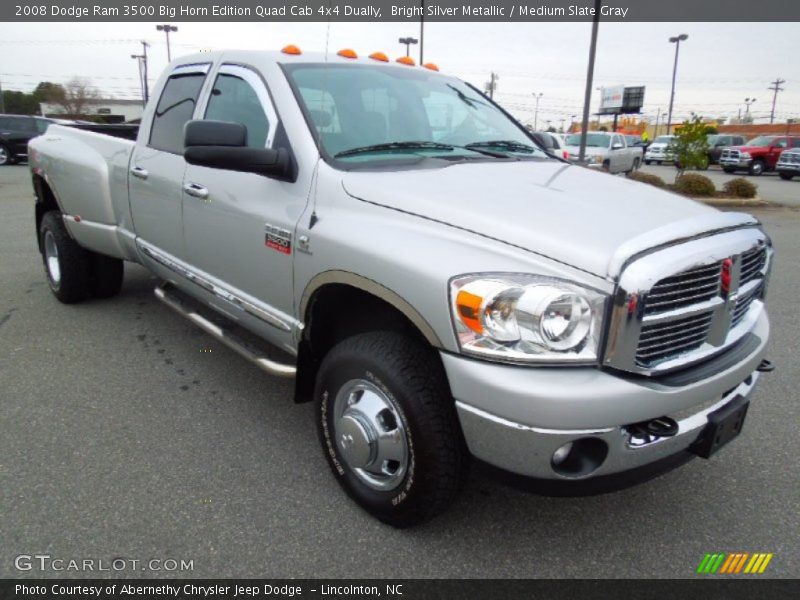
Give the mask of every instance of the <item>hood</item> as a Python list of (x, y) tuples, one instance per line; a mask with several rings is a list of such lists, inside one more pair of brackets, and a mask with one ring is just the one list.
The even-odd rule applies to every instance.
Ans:
[(769, 151), (768, 147), (753, 146), (743, 145), (739, 145), (737, 146), (728, 146), (723, 149), (742, 151), (747, 152), (762, 152)]
[(344, 189), (352, 197), (459, 228), (548, 257), (602, 277), (616, 277), (627, 258), (650, 247), (744, 222), (757, 223), (751, 216), (723, 213), (699, 203), (648, 185), (556, 161), (458, 163), (439, 169), (387, 171), (348, 171), (343, 178)]
[(648, 149), (663, 149), (669, 146), (669, 143), (653, 143), (648, 146)]

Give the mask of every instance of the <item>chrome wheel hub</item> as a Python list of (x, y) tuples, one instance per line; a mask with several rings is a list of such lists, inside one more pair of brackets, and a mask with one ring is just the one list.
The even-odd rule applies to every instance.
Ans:
[(0, 147), (0, 165), (4, 165), (8, 162), (9, 158), (8, 154), (5, 148), (1, 146)]
[(358, 379), (349, 381), (341, 388), (334, 401), (334, 439), (342, 458), (362, 482), (373, 489), (380, 491), (389, 491), (400, 485), (408, 470), (409, 455), (406, 430), (395, 402), (376, 386), (365, 380)]
[(60, 282), (60, 266), (57, 247), (55, 239), (51, 231), (47, 231), (44, 238), (45, 260), (48, 275), (53, 285), (57, 287)]

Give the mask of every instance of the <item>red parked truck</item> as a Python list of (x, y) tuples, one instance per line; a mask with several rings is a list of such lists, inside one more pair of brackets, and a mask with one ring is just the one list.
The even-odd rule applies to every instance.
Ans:
[(731, 173), (741, 170), (746, 170), (751, 175), (760, 175), (764, 172), (774, 170), (779, 157), (782, 151), (788, 148), (800, 148), (800, 136), (758, 136), (742, 146), (735, 146), (723, 149), (719, 162), (725, 172)]

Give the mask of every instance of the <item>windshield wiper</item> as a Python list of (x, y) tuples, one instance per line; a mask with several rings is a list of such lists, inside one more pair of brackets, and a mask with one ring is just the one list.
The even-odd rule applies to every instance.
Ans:
[(458, 96), (461, 100), (467, 104), (471, 108), (475, 108), (475, 104), (489, 106), (487, 103), (477, 99), (470, 98), (460, 90), (451, 84), (447, 84), (447, 87), (451, 88)]
[(407, 149), (411, 150), (418, 149), (430, 149), (446, 151), (452, 151), (455, 147), (452, 145), (429, 141), (405, 141), (401, 142), (390, 142), (377, 144), (354, 148), (338, 152), (333, 156), (335, 158), (388, 150), (403, 149)]
[(475, 142), (467, 144), (464, 147), (468, 149), (493, 148), (499, 148), (507, 151), (514, 152), (533, 153), (539, 151), (538, 148), (515, 141), (503, 140), (496, 140), (494, 141), (487, 141)]

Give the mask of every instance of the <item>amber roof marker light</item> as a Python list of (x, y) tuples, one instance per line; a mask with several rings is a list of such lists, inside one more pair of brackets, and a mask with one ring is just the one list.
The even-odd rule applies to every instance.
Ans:
[(374, 52), (369, 55), (370, 59), (383, 62), (389, 62), (389, 58), (388, 57), (385, 53), (381, 52)]
[(339, 56), (350, 59), (357, 59), (358, 57), (357, 53), (354, 50), (347, 48), (338, 51), (337, 54)]
[(396, 59), (396, 62), (407, 66), (415, 66), (415, 62), (411, 57), (407, 56), (403, 56)]
[(290, 44), (283, 47), (281, 51), (282, 53), (290, 55), (301, 55), (302, 53), (299, 47), (293, 44)]
[(434, 71), (439, 71), (439, 67), (434, 63), (430, 62), (428, 62), (421, 65), (425, 68)]

